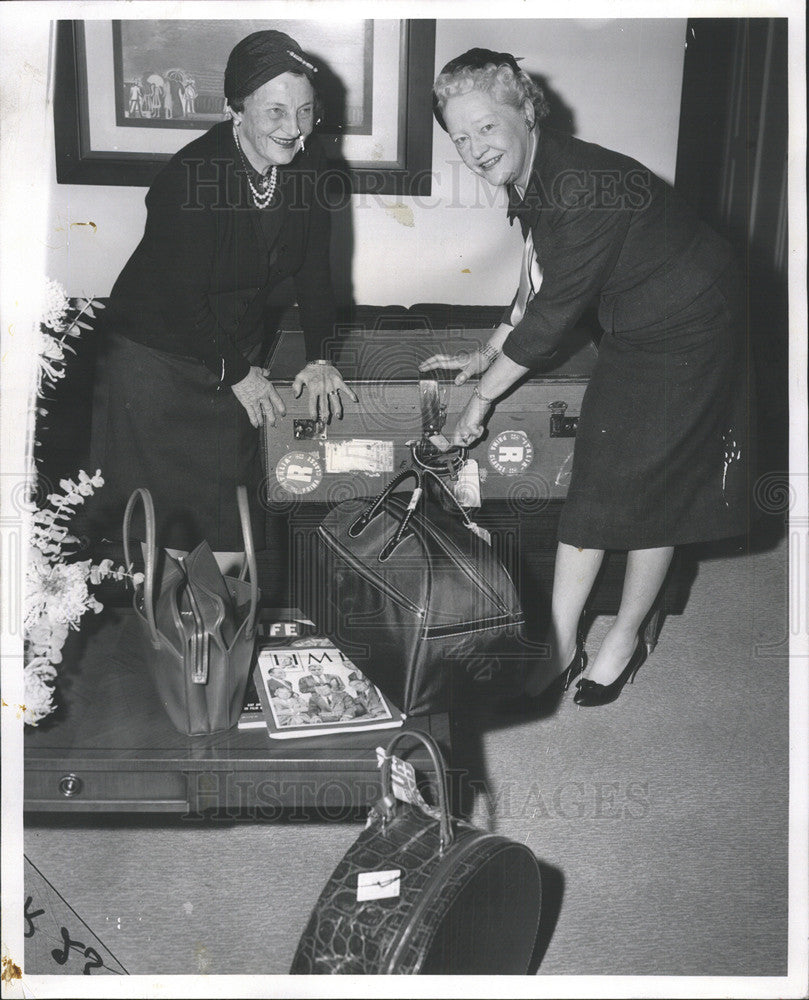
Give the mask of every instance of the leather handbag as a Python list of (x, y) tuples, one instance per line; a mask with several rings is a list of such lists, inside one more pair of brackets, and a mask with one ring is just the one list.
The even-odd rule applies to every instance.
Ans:
[[(513, 581), (485, 537), (438, 475), (426, 468), (411, 468), (402, 472), (372, 501), (348, 500), (335, 505), (319, 525), (309, 588), (299, 599), (308, 617), (405, 713), (413, 716), (446, 711), (455, 699), (475, 692), (495, 701), (520, 691), (523, 666), (522, 630), (524, 617)], [(416, 480), (411, 494), (394, 492), (408, 479)], [(446, 507), (433, 499), (436, 491), (446, 498)]]
[(245, 571), (249, 571), (249, 580), (222, 575), (208, 541), (201, 542), (190, 554), (177, 556), (164, 552), (165, 564), (161, 579), (157, 582), (157, 554), (154, 507), (150, 492), (143, 488), (136, 489), (129, 498), (123, 521), (124, 558), (127, 566), (131, 566), (129, 535), (132, 514), (138, 502), (143, 503), (146, 529), (143, 582), (135, 588), (133, 603), (141, 651), (148, 664), (159, 699), (176, 729), (187, 735), (204, 735), (236, 727), (243, 702), (255, 645), (255, 622), (259, 597), (256, 560), (245, 486), (237, 487), (237, 496), (245, 549)]
[[(398, 733), (388, 744), (381, 773), (382, 799), (372, 808), (369, 823), (335, 869), (316, 904), (298, 946), (290, 972), (296, 974), (525, 974), (530, 964), (538, 930), (541, 905), (541, 878), (538, 862), (528, 847), (507, 837), (482, 831), (449, 815), (447, 801), (446, 773), (439, 748), (427, 734), (412, 729)], [(392, 749), (407, 735), (421, 741), (429, 751), (437, 777), (438, 814), (434, 816), (415, 805), (394, 799), (391, 786)]]

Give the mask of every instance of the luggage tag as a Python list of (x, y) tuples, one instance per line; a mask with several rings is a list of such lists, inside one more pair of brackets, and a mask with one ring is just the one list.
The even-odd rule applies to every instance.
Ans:
[[(429, 805), (418, 790), (415, 771), (411, 764), (394, 755), (391, 758), (391, 774), (393, 795), (399, 800), (406, 802), (419, 808), (434, 819), (441, 819), (441, 814), (438, 807)], [(385, 759), (385, 752), (383, 748), (376, 747), (378, 769), (382, 767)], [(369, 815), (368, 827), (373, 821), (374, 817)]]
[(459, 472), (457, 481), (453, 484), (453, 492), (457, 501), (461, 506), (469, 508), (479, 508), (481, 504), (480, 479), (478, 464), (476, 460), (467, 458), (464, 462)]
[(491, 547), (491, 535), (488, 530), (473, 522), (469, 526), (471, 530), (483, 540), (487, 545)]

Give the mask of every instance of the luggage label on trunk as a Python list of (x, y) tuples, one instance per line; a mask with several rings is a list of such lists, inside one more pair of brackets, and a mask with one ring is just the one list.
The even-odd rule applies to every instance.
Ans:
[(501, 475), (514, 476), (521, 474), (531, 465), (534, 455), (534, 448), (527, 434), (521, 430), (508, 430), (500, 433), (490, 443), (488, 451), (488, 460), (493, 469)]
[(325, 461), (327, 473), (340, 473), (359, 472), (371, 475), (394, 472), (394, 443), (392, 439), (352, 439), (341, 441), (325, 441)]
[(276, 467), (276, 476), (279, 487), (290, 493), (298, 495), (309, 493), (317, 489), (323, 478), (323, 471), (319, 457), (316, 453), (300, 452), (288, 452), (281, 458)]

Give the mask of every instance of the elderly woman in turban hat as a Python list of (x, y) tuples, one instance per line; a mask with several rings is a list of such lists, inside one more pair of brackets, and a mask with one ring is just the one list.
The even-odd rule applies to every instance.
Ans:
[(284, 416), (284, 404), (259, 363), (267, 353), (265, 309), (269, 293), (284, 280), (293, 277), (308, 360), (292, 386), (297, 395), (307, 388), (312, 417), (342, 416), (340, 393), (356, 398), (334, 367), (323, 360), (324, 342), (334, 333), (334, 305), (329, 262), (330, 218), (318, 191), (326, 159), (312, 131), (316, 123), (315, 67), (293, 38), (271, 29), (246, 36), (230, 53), (223, 83), (230, 116), (176, 153), (153, 182), (146, 199), (148, 213), (144, 235), (116, 282), (106, 314), (93, 420), (92, 461), (105, 472), (106, 485), (90, 524), (111, 538), (127, 497), (136, 486), (151, 489), (159, 519), (158, 536), (166, 546), (188, 550), (205, 537), (216, 551), (241, 548), (235, 499), (237, 483), (247, 483), (256, 525), (262, 523), (258, 498), (261, 476), (258, 427)]

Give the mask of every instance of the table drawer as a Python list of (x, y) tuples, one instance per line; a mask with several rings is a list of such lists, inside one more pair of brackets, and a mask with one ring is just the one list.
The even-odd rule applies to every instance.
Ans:
[(71, 770), (67, 768), (39, 770), (28, 765), (25, 775), (25, 808), (31, 810), (74, 811), (113, 811), (118, 810), (183, 811), (187, 810), (187, 782), (184, 773), (169, 771), (97, 771), (81, 769)]
[(328, 818), (334, 819), (355, 809), (373, 805), (381, 796), (379, 772), (372, 758), (364, 769), (350, 770), (320, 768), (310, 771), (288, 771), (275, 767), (272, 772), (256, 770), (188, 773), (188, 792), (191, 812), (196, 814), (211, 809), (223, 809), (241, 817), (268, 820), (279, 819), (286, 810), (296, 811), (319, 810)]

